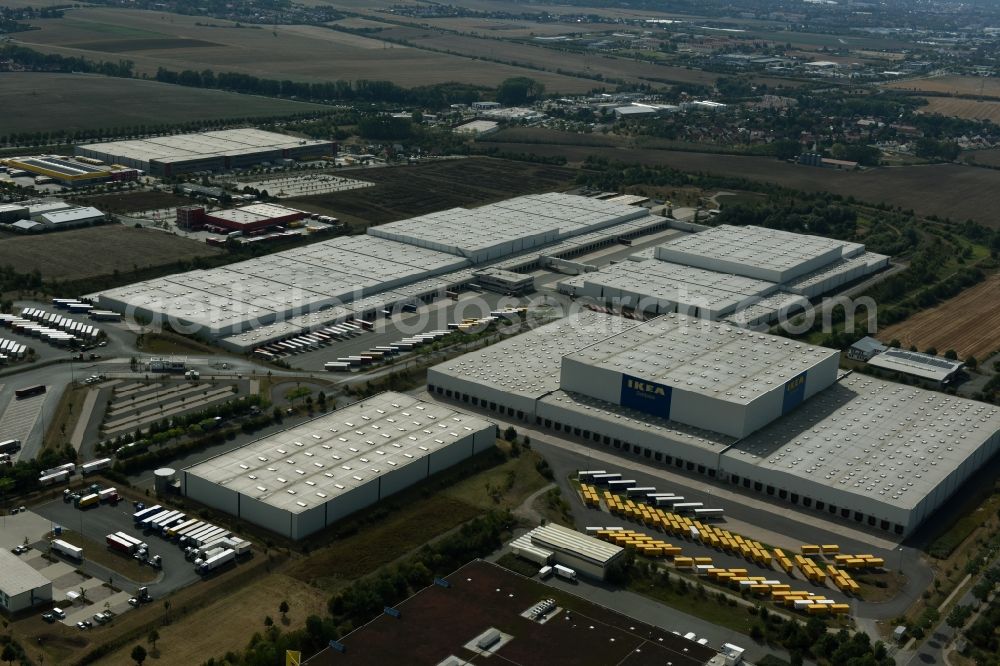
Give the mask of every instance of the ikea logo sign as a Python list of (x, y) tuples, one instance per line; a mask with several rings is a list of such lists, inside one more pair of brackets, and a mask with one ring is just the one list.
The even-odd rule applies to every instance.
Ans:
[(805, 394), (806, 382), (807, 374), (804, 372), (788, 380), (785, 385), (782, 408), (782, 414), (785, 414), (797, 407), (803, 401)]
[(634, 409), (648, 414), (669, 419), (672, 393), (672, 387), (626, 375), (622, 375), (619, 404), (624, 407)]
[(792, 392), (796, 390), (805, 384), (806, 380), (805, 373), (790, 380), (786, 383), (785, 388), (786, 392)]
[(657, 396), (665, 396), (667, 387), (658, 384), (627, 378), (626, 381), (626, 387), (632, 390), (650, 394)]

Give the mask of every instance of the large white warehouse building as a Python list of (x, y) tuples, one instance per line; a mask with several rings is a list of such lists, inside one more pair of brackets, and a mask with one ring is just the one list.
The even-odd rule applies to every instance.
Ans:
[(300, 539), (455, 464), (495, 445), (496, 429), (493, 423), (429, 402), (392, 392), (378, 395), (210, 459), (181, 471), (182, 491), (187, 497), (292, 539)]
[(994, 406), (861, 376), (838, 377), (838, 351), (672, 313), (641, 323), (587, 311), (436, 366), (428, 372), (428, 389), (432, 394), (622, 452), (700, 474), (809, 509), (899, 534), (910, 534), (1000, 447), (1000, 410)]
[(364, 319), (403, 304), (426, 302), (476, 281), (475, 273), (486, 262), (494, 262), (497, 269), (528, 270), (544, 259), (571, 256), (624, 239), (665, 229), (671, 221), (650, 215), (645, 208), (569, 195), (552, 193), (520, 197), (474, 209), (457, 209), (371, 228), (366, 235), (336, 238), (218, 268), (181, 273), (92, 294), (100, 307), (168, 325), (180, 332), (219, 341), (224, 347), (241, 352), (251, 351), (260, 344), (352, 318)]
[(654, 314), (678, 312), (715, 320), (724, 319), (750, 325), (773, 319), (792, 305), (806, 306), (811, 299), (886, 267), (889, 257), (865, 251), (864, 245), (821, 237), (762, 228), (721, 225), (694, 234), (679, 236), (660, 246), (639, 252), (626, 261), (562, 280), (558, 285), (561, 292)]

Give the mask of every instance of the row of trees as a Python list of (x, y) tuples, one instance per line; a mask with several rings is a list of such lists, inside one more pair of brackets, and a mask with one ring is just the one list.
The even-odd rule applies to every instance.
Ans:
[(237, 92), (304, 99), (325, 102), (352, 102), (378, 104), (402, 104), (433, 108), (439, 108), (457, 103), (471, 104), (490, 92), (488, 88), (455, 82), (409, 88), (405, 88), (389, 81), (369, 80), (316, 82), (312, 83), (288, 80), (268, 79), (237, 72), (215, 72), (211, 69), (175, 71), (160, 67), (154, 76), (156, 81), (192, 87), (223, 89)]

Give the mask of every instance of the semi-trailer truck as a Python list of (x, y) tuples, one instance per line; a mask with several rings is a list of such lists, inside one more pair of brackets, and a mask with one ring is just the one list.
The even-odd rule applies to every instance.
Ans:
[(136, 524), (138, 524), (146, 517), (154, 515), (164, 509), (161, 505), (155, 505), (151, 507), (141, 509), (133, 514), (133, 519)]
[(83, 549), (81, 548), (59, 539), (54, 539), (50, 545), (52, 550), (60, 553), (67, 557), (77, 560), (83, 560)]
[(85, 495), (79, 498), (75, 503), (76, 508), (83, 509), (89, 507), (98, 505), (100, 500), (98, 493), (90, 493), (92, 494)]
[(81, 473), (85, 476), (111, 467), (112, 461), (109, 457), (88, 462), (81, 465)]
[(126, 555), (131, 556), (135, 551), (137, 547), (136, 545), (123, 539), (116, 534), (108, 534), (106, 537), (106, 544), (111, 549)]
[(235, 551), (231, 549), (225, 549), (202, 562), (198, 567), (199, 573), (206, 574), (221, 567), (226, 564), (235, 560)]
[(553, 566), (554, 572), (557, 576), (566, 580), (575, 582), (577, 579), (577, 575), (576, 571), (568, 567), (558, 564)]

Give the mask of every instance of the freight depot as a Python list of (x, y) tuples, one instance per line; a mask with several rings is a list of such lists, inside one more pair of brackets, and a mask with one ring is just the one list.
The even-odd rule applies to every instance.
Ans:
[[(214, 340), (234, 351), (247, 352), (269, 341), (384, 311), (400, 304), (429, 302), (452, 290), (475, 283), (475, 271), (484, 268), (483, 262), (497, 262), (493, 267), (509, 271), (533, 270), (546, 260), (575, 254), (669, 227), (670, 220), (650, 215), (648, 209), (555, 193), (521, 197), (474, 209), (453, 209), (447, 218), (416, 218), (428, 229), (422, 236), (413, 225), (398, 223), (370, 228), (365, 235), (337, 238), (211, 270), (193, 271), (108, 290), (90, 296), (102, 309), (132, 313), (156, 321), (169, 321), (176, 329)], [(258, 335), (254, 330), (276, 325)]]
[[(857, 375), (837, 380), (837, 351), (739, 329), (724, 323), (698, 321), (679, 314), (666, 315), (641, 324), (588, 311), (572, 322), (559, 321), (429, 369), (427, 390), (434, 395), (489, 410), (597, 444), (693, 472), (811, 510), (903, 535), (912, 533), (1000, 448), (1000, 411), (994, 406)], [(518, 372), (510, 372), (510, 359), (525, 359)]]
[(491, 423), (436, 404), (424, 402), (408, 396), (392, 392), (378, 395), (303, 424), (266, 437), (183, 470), (182, 487), (185, 496), (293, 539), (300, 539), (496, 444), (496, 427)]

